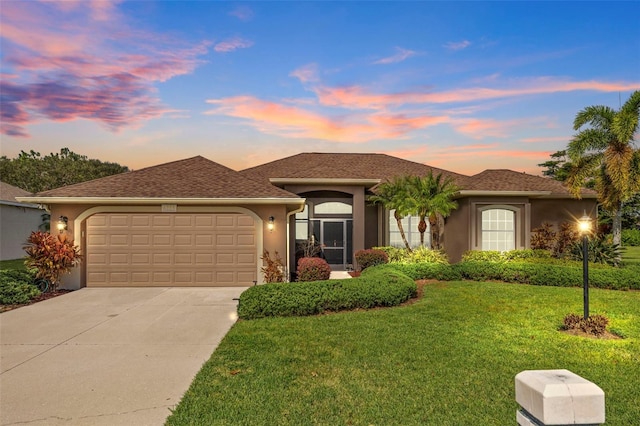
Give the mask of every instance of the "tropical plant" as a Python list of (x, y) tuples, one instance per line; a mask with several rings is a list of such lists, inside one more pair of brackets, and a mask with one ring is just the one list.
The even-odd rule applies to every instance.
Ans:
[(274, 252), (274, 257), (272, 258), (268, 250), (265, 249), (261, 258), (266, 265), (260, 269), (264, 276), (264, 280), (266, 283), (283, 282), (285, 277), (284, 270), (284, 264), (282, 259), (277, 251)]
[(49, 233), (37, 231), (31, 233), (24, 248), (27, 255), (25, 262), (26, 267), (37, 269), (36, 278), (48, 280), (51, 284), (53, 290), (57, 289), (61, 275), (70, 272), (71, 268), (75, 266), (80, 262), (82, 257), (77, 246), (63, 234), (55, 236)]
[(581, 190), (586, 180), (593, 178), (600, 203), (613, 214), (613, 240), (616, 245), (621, 243), (621, 211), (622, 205), (640, 191), (640, 150), (634, 147), (634, 135), (638, 129), (640, 110), (640, 91), (635, 91), (625, 103), (617, 111), (607, 106), (589, 106), (577, 113), (574, 122), (574, 130), (579, 131), (570, 142), (567, 151), (572, 165), (567, 181), (568, 187), (575, 197), (580, 198)]
[(407, 178), (410, 212), (419, 217), (418, 231), (420, 232), (420, 241), (422, 246), (424, 246), (424, 234), (427, 228), (426, 220), (428, 219), (431, 227), (431, 247), (434, 249), (441, 249), (440, 238), (440, 225), (447, 216), (457, 207), (457, 203), (452, 199), (453, 195), (459, 190), (451, 177), (444, 177), (440, 174), (434, 175), (431, 171), (425, 176), (411, 176)]
[[(606, 264), (612, 266), (619, 266), (621, 259), (621, 249), (619, 244), (612, 243), (601, 237), (595, 237), (589, 239), (587, 248), (588, 252), (588, 262)], [(568, 251), (565, 256), (570, 259), (579, 260), (583, 260), (583, 246), (581, 241), (576, 241), (568, 247)]]
[(378, 204), (389, 210), (393, 210), (395, 219), (402, 239), (407, 249), (411, 252), (411, 248), (406, 237), (402, 223), (402, 219), (411, 213), (412, 206), (409, 202), (408, 192), (409, 180), (409, 176), (397, 176), (378, 185), (373, 189), (374, 194), (368, 197), (368, 201), (375, 205)]

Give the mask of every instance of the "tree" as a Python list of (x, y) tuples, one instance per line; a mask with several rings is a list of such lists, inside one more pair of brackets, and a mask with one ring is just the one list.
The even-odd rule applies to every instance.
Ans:
[(572, 164), (567, 157), (567, 150), (562, 150), (549, 155), (552, 159), (543, 163), (537, 164), (538, 166), (547, 169), (542, 171), (543, 176), (546, 176), (558, 181), (565, 182), (567, 179), (572, 166)]
[(420, 232), (420, 242), (424, 247), (424, 234), (427, 228), (426, 219), (428, 219), (431, 226), (431, 249), (441, 249), (440, 238), (440, 223), (457, 207), (457, 203), (452, 199), (458, 188), (451, 177), (444, 178), (441, 173), (435, 176), (430, 171), (429, 174), (423, 177), (419, 176), (412, 176), (408, 178), (409, 203), (411, 212), (419, 217), (418, 231)]
[(40, 153), (32, 150), (28, 153), (23, 151), (15, 159), (10, 159), (5, 156), (0, 157), (0, 175), (3, 181), (28, 191), (34, 193), (124, 172), (129, 170), (126, 166), (122, 166), (116, 163), (105, 162), (74, 153), (67, 148), (62, 148), (59, 154), (52, 153), (43, 157)]
[(634, 135), (638, 129), (640, 110), (640, 91), (635, 91), (618, 111), (606, 106), (589, 106), (577, 113), (574, 122), (574, 130), (579, 131), (570, 142), (567, 151), (572, 165), (567, 181), (568, 186), (573, 195), (580, 199), (580, 189), (589, 177), (593, 177), (599, 200), (603, 207), (613, 214), (613, 244), (621, 244), (621, 211), (622, 205), (640, 191), (640, 151), (634, 145)]
[(409, 176), (398, 176), (381, 183), (374, 188), (374, 194), (367, 198), (373, 205), (378, 204), (389, 210), (394, 210), (394, 214), (403, 242), (408, 250), (412, 251), (405, 234), (402, 223), (402, 219), (410, 213), (411, 209), (408, 196)]

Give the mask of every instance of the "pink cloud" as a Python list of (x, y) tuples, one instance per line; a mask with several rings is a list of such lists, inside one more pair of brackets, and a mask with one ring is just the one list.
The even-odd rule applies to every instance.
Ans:
[(525, 138), (521, 139), (521, 142), (526, 143), (536, 143), (559, 142), (567, 142), (571, 140), (573, 136), (559, 136), (557, 137), (539, 137)]
[(249, 21), (253, 18), (254, 14), (253, 10), (247, 6), (239, 6), (229, 12), (229, 15), (237, 18), (242, 21), (246, 21), (245, 22)]
[(445, 120), (441, 117), (412, 117), (399, 114), (378, 114), (365, 116), (329, 117), (302, 109), (274, 102), (264, 101), (248, 95), (229, 98), (209, 100), (207, 102), (216, 106), (205, 114), (214, 115), (223, 115), (240, 118), (248, 121), (253, 126), (261, 131), (279, 136), (293, 138), (309, 138), (325, 140), (336, 142), (357, 143), (378, 139), (395, 138), (402, 138), (412, 131), (430, 126)]
[(391, 56), (383, 58), (374, 62), (374, 64), (389, 64), (401, 62), (417, 54), (417, 52), (410, 50), (398, 47), (395, 48), (397, 53)]
[(456, 51), (458, 50), (462, 50), (470, 46), (471, 42), (467, 40), (462, 40), (464, 41), (456, 42), (449, 42), (444, 45), (445, 48)]
[(2, 67), (17, 77), (2, 81), (2, 109), (0, 117), (3, 134), (25, 137), (29, 135), (25, 128), (36, 121), (47, 120), (62, 122), (77, 119), (86, 119), (99, 122), (113, 132), (158, 117), (172, 110), (162, 104), (152, 83), (167, 80), (179, 75), (191, 72), (199, 63), (198, 57), (207, 51), (207, 42), (194, 46), (187, 46), (176, 40), (135, 28), (119, 17), (116, 8), (118, 2), (97, 0), (90, 2), (6, 2), (1, 9), (3, 49)]
[(228, 52), (234, 51), (238, 49), (251, 47), (254, 43), (252, 41), (244, 39), (237, 37), (235, 37), (215, 44), (214, 49), (217, 52), (223, 53)]
[(298, 78), (302, 83), (315, 82), (319, 81), (318, 72), (318, 67), (316, 63), (311, 63), (298, 68), (290, 73), (289, 75), (293, 77)]
[(432, 104), (474, 102), (494, 99), (518, 97), (541, 94), (560, 93), (584, 90), (606, 92), (629, 91), (636, 90), (640, 86), (640, 82), (626, 83), (614, 83), (594, 81), (585, 81), (573, 82), (547, 78), (538, 78), (517, 82), (518, 84), (511, 88), (494, 88), (480, 87), (438, 92), (412, 92), (385, 94), (372, 93), (360, 86), (332, 87), (319, 87), (315, 90), (321, 104), (331, 106), (337, 106), (345, 108), (380, 109), (410, 104)]

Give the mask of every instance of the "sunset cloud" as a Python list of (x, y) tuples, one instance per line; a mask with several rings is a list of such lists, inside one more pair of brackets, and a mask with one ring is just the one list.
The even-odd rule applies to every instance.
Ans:
[(403, 138), (410, 132), (440, 123), (447, 120), (443, 117), (417, 116), (409, 116), (401, 114), (394, 114), (352, 115), (336, 117), (328, 117), (308, 110), (279, 103), (266, 101), (249, 96), (240, 96), (228, 98), (208, 100), (208, 103), (216, 106), (204, 114), (211, 115), (224, 115), (244, 119), (251, 125), (263, 132), (289, 138), (309, 138), (325, 140), (335, 142), (358, 143), (387, 138)]
[(458, 50), (462, 50), (470, 46), (471, 42), (467, 40), (462, 40), (464, 41), (456, 42), (449, 42), (444, 45), (445, 48), (451, 50), (457, 51)]
[(311, 63), (298, 68), (290, 73), (289, 75), (293, 77), (298, 78), (302, 83), (315, 82), (319, 82), (318, 71), (318, 67), (316, 63)]
[(321, 104), (326, 105), (346, 108), (381, 109), (411, 104), (437, 104), (475, 102), (496, 99), (501, 99), (543, 94), (561, 93), (584, 90), (604, 92), (633, 91), (640, 87), (640, 82), (628, 83), (622, 82), (618, 83), (593, 81), (579, 81), (575, 82), (543, 77), (542, 78), (524, 79), (511, 83), (511, 87), (479, 87), (465, 88), (447, 91), (420, 92), (418, 91), (386, 94), (370, 92), (360, 86), (332, 87), (319, 87), (315, 90)]
[(229, 16), (233, 16), (242, 21), (246, 22), (251, 20), (254, 16), (254, 12), (250, 7), (246, 6), (239, 6), (229, 12)]
[(124, 21), (115, 21), (117, 2), (101, 1), (87, 2), (6, 2), (1, 9), (3, 49), (2, 65), (4, 69), (18, 73), (20, 77), (2, 81), (1, 122), (3, 134), (27, 138), (26, 126), (38, 121), (47, 120), (62, 122), (78, 119), (96, 120), (112, 132), (124, 127), (135, 126), (147, 120), (159, 117), (172, 110), (159, 101), (154, 84), (192, 71), (199, 64), (198, 57), (207, 52), (207, 43), (189, 47), (175, 39), (134, 28)]
[(417, 54), (417, 52), (399, 47), (395, 47), (396, 54), (391, 56), (380, 59), (374, 62), (374, 64), (389, 64), (401, 62)]
[(216, 52), (223, 53), (234, 51), (238, 49), (248, 48), (254, 45), (253, 41), (248, 40), (237, 37), (235, 37), (215, 44), (214, 49)]

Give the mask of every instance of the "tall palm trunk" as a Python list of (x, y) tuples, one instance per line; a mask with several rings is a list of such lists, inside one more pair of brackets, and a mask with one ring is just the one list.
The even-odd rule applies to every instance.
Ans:
[(614, 213), (613, 218), (612, 228), (613, 236), (613, 243), (619, 245), (621, 244), (621, 239), (622, 217), (622, 203), (620, 203)]
[(400, 232), (401, 236), (402, 239), (408, 251), (411, 252), (412, 250), (406, 238), (402, 223), (402, 217), (399, 215), (397, 209), (394, 213), (394, 218), (396, 219), (398, 228)]

